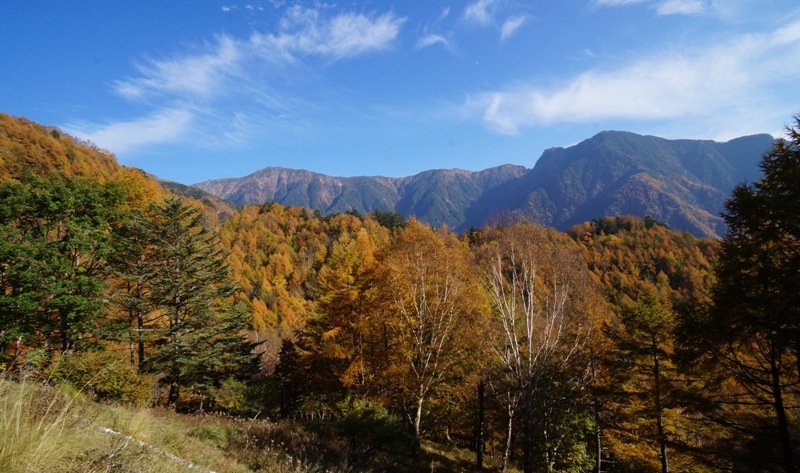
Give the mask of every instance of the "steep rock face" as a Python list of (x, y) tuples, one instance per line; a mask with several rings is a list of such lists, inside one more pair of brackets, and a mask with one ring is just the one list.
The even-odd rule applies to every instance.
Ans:
[(275, 201), (285, 205), (299, 205), (329, 213), (353, 210), (368, 212), (375, 210), (398, 211), (436, 226), (445, 224), (456, 230), (482, 225), (500, 218), (528, 219), (543, 225), (564, 229), (581, 222), (610, 215), (650, 215), (676, 229), (688, 231), (699, 236), (721, 236), (725, 226), (719, 215), (733, 185), (759, 178), (758, 159), (773, 146), (773, 138), (765, 134), (739, 138), (723, 143), (706, 140), (672, 140), (609, 130), (571, 147), (547, 149), (530, 170), (520, 166), (506, 165), (475, 172), (459, 170), (430, 170), (407, 178), (367, 177), (334, 177), (301, 170), (266, 168), (243, 178), (206, 181), (195, 186), (217, 196), (241, 204)]
[(770, 135), (754, 135), (724, 143), (702, 140), (672, 140), (623, 132), (604, 132), (573, 147), (547, 150), (532, 170), (515, 185), (515, 192), (509, 194), (509, 207), (517, 214), (543, 224), (563, 229), (580, 222), (609, 215), (650, 215), (676, 228), (703, 236), (717, 236), (724, 233), (724, 224), (719, 214), (730, 191), (739, 181), (756, 179), (759, 174), (756, 162), (774, 143)]

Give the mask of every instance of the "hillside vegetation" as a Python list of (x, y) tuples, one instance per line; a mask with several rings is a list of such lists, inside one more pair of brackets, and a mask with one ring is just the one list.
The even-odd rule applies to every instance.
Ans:
[(24, 173), (41, 174), (57, 171), (76, 176), (91, 176), (100, 180), (107, 181), (119, 171), (120, 167), (112, 153), (62, 133), (58, 128), (40, 125), (27, 120), (0, 113), (0, 180), (19, 179)]
[[(761, 161), (762, 178), (735, 187), (725, 205), (726, 238), (721, 241), (695, 237), (651, 216), (596, 216), (563, 232), (505, 216), (492, 225), (457, 233), (388, 211), (331, 213), (271, 202), (245, 206), (224, 216), (200, 200), (173, 194), (140, 171), (120, 167), (108, 177), (54, 172), (26, 173), (0, 183), (0, 349), (3, 437), (16, 439), (0, 445), (0, 471), (179, 471), (190, 463), (218, 471), (588, 471), (627, 472), (796, 471), (798, 384), (798, 295), (800, 286), (797, 209), (800, 204), (800, 132), (790, 128), (791, 141), (778, 143)], [(46, 127), (28, 127), (29, 141), (49, 139)]]

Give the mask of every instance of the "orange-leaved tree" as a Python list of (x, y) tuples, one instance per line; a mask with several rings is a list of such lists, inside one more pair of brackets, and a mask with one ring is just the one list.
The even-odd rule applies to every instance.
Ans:
[(389, 359), (385, 374), (395, 387), (396, 398), (404, 409), (412, 428), (414, 454), (419, 452), (422, 416), (426, 400), (438, 388), (458, 376), (464, 360), (472, 352), (468, 343), (478, 325), (477, 320), (481, 315), (483, 299), (469, 248), (454, 235), (445, 229), (437, 231), (411, 218), (404, 229), (398, 232), (396, 242), (382, 263), (381, 291), (384, 298), (384, 320)]

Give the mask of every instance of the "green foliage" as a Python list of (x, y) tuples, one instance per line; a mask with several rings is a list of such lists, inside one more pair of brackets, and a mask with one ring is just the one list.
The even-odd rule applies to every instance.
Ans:
[(104, 263), (111, 249), (111, 231), (121, 218), (121, 208), (125, 195), (123, 189), (114, 184), (100, 184), (95, 181), (52, 174), (44, 177), (31, 177), (20, 183), (0, 183), (0, 324), (8, 328), (0, 333), (0, 344), (19, 340), (60, 347), (62, 351), (72, 348), (91, 331), (102, 314), (104, 279), (107, 275)]
[(343, 415), (335, 421), (338, 433), (349, 442), (351, 450), (355, 456), (363, 459), (379, 451), (398, 453), (405, 450), (410, 443), (410, 439), (407, 428), (402, 420), (396, 416), (389, 413), (386, 407), (376, 402), (365, 399), (343, 401), (339, 406)]
[(121, 354), (104, 351), (81, 353), (68, 353), (61, 356), (57, 362), (51, 367), (49, 375), (51, 379), (62, 382), (67, 382), (81, 391), (89, 393), (99, 400), (104, 401), (117, 401), (137, 405), (148, 405), (151, 401), (153, 382), (151, 377), (139, 374), (137, 369)]
[(228, 443), (228, 433), (226, 429), (219, 425), (215, 424), (206, 424), (190, 429), (187, 433), (188, 436), (210, 442), (219, 447), (226, 447)]
[(250, 402), (251, 390), (246, 382), (230, 377), (221, 381), (219, 386), (211, 389), (211, 397), (216, 407), (221, 408), (228, 412), (235, 413), (239, 413), (248, 412), (251, 408)]
[(153, 206), (154, 218), (148, 221), (148, 234), (154, 244), (154, 265), (150, 299), (153, 306), (162, 310), (167, 322), (156, 350), (146, 361), (147, 370), (163, 372), (162, 382), (170, 384), (169, 404), (178, 402), (180, 387), (188, 384), (197, 393), (203, 394), (223, 380), (233, 375), (247, 376), (256, 370), (256, 358), (253, 354), (254, 344), (245, 341), (244, 334), (249, 325), (248, 312), (245, 305), (235, 303), (236, 286), (229, 275), (229, 270), (215, 234), (203, 225), (203, 217), (199, 210), (189, 206), (177, 197), (166, 201), (160, 206)]
[(398, 212), (375, 210), (372, 215), (378, 223), (390, 230), (394, 230), (396, 228), (403, 228), (406, 224), (406, 220), (400, 212)]

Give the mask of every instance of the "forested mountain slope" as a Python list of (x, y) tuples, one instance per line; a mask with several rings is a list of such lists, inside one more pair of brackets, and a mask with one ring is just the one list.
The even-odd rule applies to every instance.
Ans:
[(370, 212), (375, 210), (398, 211), (408, 216), (412, 215), (436, 227), (445, 224), (452, 228), (461, 227), (467, 222), (465, 212), (488, 190), (523, 175), (527, 171), (521, 166), (505, 165), (476, 172), (457, 170), (429, 170), (411, 177), (395, 178), (375, 176), (335, 177), (302, 170), (268, 167), (243, 178), (211, 180), (196, 184), (195, 186), (219, 197), (241, 204), (259, 204), (272, 201), (291, 206), (303, 206), (329, 214), (355, 210), (361, 212)]
[(267, 168), (242, 178), (204, 181), (195, 186), (217, 196), (242, 204), (275, 201), (284, 205), (301, 205), (327, 213), (355, 210), (362, 212), (377, 210), (397, 211), (435, 226), (445, 224), (457, 230), (480, 226), (502, 215), (564, 230), (574, 224), (609, 215), (650, 215), (676, 229), (689, 231), (698, 236), (720, 236), (725, 228), (719, 215), (725, 197), (736, 183), (757, 178), (757, 161), (772, 146), (773, 138), (765, 134), (739, 138), (723, 143), (706, 140), (672, 140), (609, 130), (569, 148), (555, 148), (545, 151), (533, 169), (507, 165), (476, 172), (457, 170), (431, 170), (407, 178), (367, 177), (335, 177), (304, 171), (281, 168)]
[(0, 181), (19, 178), (26, 172), (40, 174), (58, 171), (71, 175), (97, 178), (103, 180), (108, 180), (121, 169), (111, 151), (101, 149), (90, 143), (81, 141), (61, 132), (58, 128), (44, 126), (27, 120), (0, 113)]
[(55, 127), (42, 125), (23, 118), (0, 113), (0, 182), (17, 181), (25, 177), (55, 173), (82, 178), (92, 179), (101, 182), (117, 181), (138, 197), (142, 205), (146, 205), (146, 201), (159, 201), (164, 197), (174, 194), (193, 200), (204, 208), (204, 213), (211, 219), (212, 223), (229, 218), (236, 210), (234, 205), (199, 189), (161, 180), (138, 169), (121, 166), (112, 152), (98, 147), (90, 142), (75, 138)]

